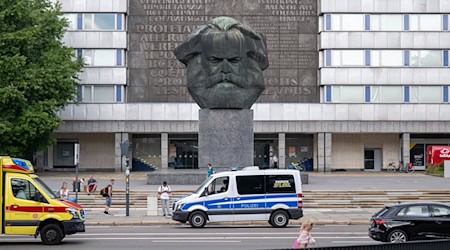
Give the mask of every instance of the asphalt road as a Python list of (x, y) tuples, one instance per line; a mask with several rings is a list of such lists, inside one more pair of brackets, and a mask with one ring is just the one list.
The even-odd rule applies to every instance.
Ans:
[[(198, 250), (207, 249), (275, 249), (290, 248), (300, 229), (296, 225), (281, 229), (276, 229), (269, 226), (236, 226), (210, 225), (202, 229), (193, 229), (186, 225), (166, 225), (164, 226), (138, 226), (134, 227), (104, 226), (93, 226), (87, 227), (86, 232), (68, 236), (64, 239), (62, 245), (55, 247), (42, 246), (39, 238), (20, 236), (0, 236), (0, 249), (47, 249), (51, 248), (58, 249), (174, 249), (194, 249)], [(367, 226), (355, 225), (318, 225), (313, 229), (312, 234), (319, 246), (336, 246), (378, 244), (367, 236)]]

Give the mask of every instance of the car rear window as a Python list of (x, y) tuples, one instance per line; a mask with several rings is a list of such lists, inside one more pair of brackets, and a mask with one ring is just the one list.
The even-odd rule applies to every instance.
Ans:
[(389, 207), (386, 207), (384, 208), (375, 214), (374, 217), (380, 217), (384, 215), (385, 213), (386, 215), (386, 213), (389, 209)]
[(429, 217), (430, 215), (429, 210), (427, 205), (416, 205), (414, 206), (408, 206), (401, 209), (399, 211), (397, 214), (397, 216), (413, 217)]

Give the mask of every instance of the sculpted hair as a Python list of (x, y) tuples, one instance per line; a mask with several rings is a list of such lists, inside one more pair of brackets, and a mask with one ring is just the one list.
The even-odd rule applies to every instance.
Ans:
[(180, 60), (183, 64), (187, 65), (192, 58), (194, 58), (202, 53), (201, 46), (203, 38), (214, 33), (232, 32), (235, 30), (239, 31), (243, 36), (245, 52), (247, 56), (255, 61), (262, 70), (265, 70), (269, 65), (267, 53), (267, 48), (266, 39), (264, 35), (255, 31), (247, 26), (230, 17), (218, 17), (211, 20), (205, 25), (200, 26), (188, 36), (187, 40), (176, 48), (174, 52), (178, 60)]

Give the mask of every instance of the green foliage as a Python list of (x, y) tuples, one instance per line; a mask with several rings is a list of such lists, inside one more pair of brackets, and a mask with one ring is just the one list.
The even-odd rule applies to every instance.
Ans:
[(429, 175), (440, 176), (444, 176), (444, 163), (440, 163), (442, 164), (428, 166), (425, 172), (425, 173)]
[(25, 153), (43, 149), (52, 143), (51, 133), (60, 125), (61, 121), (56, 112), (70, 102), (76, 102), (78, 81), (77, 74), (81, 69), (83, 64), (81, 59), (75, 58), (73, 50), (64, 46), (61, 40), (68, 25), (67, 20), (62, 17), (59, 4), (54, 4), (47, 0), (0, 0), (0, 151), (0, 155), (21, 156)]

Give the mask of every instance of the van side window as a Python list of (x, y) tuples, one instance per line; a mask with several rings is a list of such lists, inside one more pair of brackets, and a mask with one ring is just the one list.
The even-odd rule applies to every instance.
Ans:
[(296, 193), (295, 183), (294, 176), (292, 175), (271, 175), (266, 177), (266, 185), (267, 193)]
[(15, 179), (11, 179), (11, 185), (13, 194), (15, 198), (19, 199), (30, 200), (34, 200), (34, 197), (36, 190), (35, 186), (28, 181), (23, 179), (19, 179), (13, 178)]
[(208, 185), (207, 190), (208, 195), (209, 195), (226, 192), (228, 189), (229, 177), (219, 177), (214, 180)]
[(265, 176), (261, 175), (256, 175), (258, 176), (236, 176), (237, 185), (238, 193), (242, 195), (251, 194), (265, 194)]

